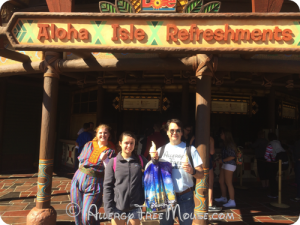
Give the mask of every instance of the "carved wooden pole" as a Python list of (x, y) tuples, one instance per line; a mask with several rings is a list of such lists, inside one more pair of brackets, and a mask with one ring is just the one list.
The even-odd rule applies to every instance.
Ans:
[(209, 151), (210, 129), (210, 116), (211, 94), (211, 81), (215, 65), (211, 62), (213, 61), (205, 55), (197, 55), (197, 62), (196, 76), (198, 77), (196, 80), (196, 132), (195, 136), (196, 144), (197, 151), (198, 151), (203, 162), (204, 175), (204, 179), (197, 179), (194, 198), (195, 202), (195, 218), (193, 222), (194, 225), (199, 224), (203, 225), (208, 223), (208, 185), (209, 163)]
[(36, 207), (31, 210), (27, 217), (27, 224), (39, 224), (52, 225), (56, 224), (56, 210), (50, 205), (52, 181), (53, 167), (55, 144), (55, 131), (57, 107), (58, 85), (59, 73), (55, 69), (55, 63), (59, 61), (60, 54), (55, 52), (46, 52), (43, 71), (45, 71), (44, 76), (44, 85), (43, 102), (42, 111), (41, 134), (40, 145), (39, 168), (38, 181), (37, 190), (38, 188), (36, 203)]
[(181, 108), (182, 114), (181, 112), (182, 116), (182, 120), (183, 124), (185, 124), (189, 123), (189, 83), (186, 82), (182, 84), (182, 103)]

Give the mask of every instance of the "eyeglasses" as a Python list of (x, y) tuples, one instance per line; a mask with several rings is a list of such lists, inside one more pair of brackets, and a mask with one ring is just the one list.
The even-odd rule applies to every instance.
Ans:
[(175, 132), (179, 134), (180, 132), (181, 134), (181, 129), (175, 129), (177, 130), (171, 129), (170, 132), (172, 134)]
[(189, 129), (184, 129), (188, 132), (191, 132), (191, 130)]

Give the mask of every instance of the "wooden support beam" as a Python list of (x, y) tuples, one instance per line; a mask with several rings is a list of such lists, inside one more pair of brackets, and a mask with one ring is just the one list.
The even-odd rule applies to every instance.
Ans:
[(43, 62), (29, 62), (20, 64), (22, 63), (12, 65), (0, 66), (0, 77), (4, 77), (8, 76), (19, 75), (31, 74), (42, 73), (42, 71), (40, 68), (40, 64)]
[[(58, 64), (59, 70), (63, 73), (72, 72), (101, 71), (168, 71), (193, 70), (194, 61), (195, 61), (194, 57), (186, 57), (184, 58), (167, 58), (163, 59), (159, 58), (154, 58), (150, 60), (146, 58), (130, 59), (126, 58), (116, 59), (102, 59), (92, 60), (88, 59), (64, 60), (61, 59)], [(275, 73), (298, 74), (300, 70), (300, 65), (299, 61), (279, 60), (267, 60), (255, 59), (245, 60), (237, 58), (218, 58), (218, 64), (217, 71), (222, 71), (224, 72), (233, 70), (237, 72)], [(0, 67), (0, 77), (15, 75), (18, 75), (34, 73), (41, 73), (39, 66), (42, 62), (27, 62), (27, 63), (3, 66)]]
[(84, 58), (82, 59), (87, 59), (93, 57), (92, 53), (90, 52), (84, 52), (80, 51), (82, 52), (75, 51), (71, 52), (79, 57)]
[(21, 53), (5, 49), (5, 48), (1, 49), (0, 50), (0, 56), (3, 57), (13, 60), (20, 62), (30, 62), (31, 60), (29, 56), (27, 55), (25, 55)]

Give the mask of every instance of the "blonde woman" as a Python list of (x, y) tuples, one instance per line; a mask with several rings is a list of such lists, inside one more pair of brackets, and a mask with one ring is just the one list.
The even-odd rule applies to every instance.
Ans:
[[(236, 152), (237, 148), (232, 137), (232, 133), (226, 130), (223, 130), (220, 135), (220, 137), (223, 141), (224, 147), (223, 145), (222, 152), (222, 159), (219, 160), (219, 163), (222, 164), (219, 179), (222, 195), (220, 198), (216, 198), (215, 201), (218, 202), (226, 203), (222, 206), (226, 207), (236, 207), (236, 205), (234, 195), (234, 189), (232, 181), (233, 175), (233, 173), (236, 169)], [(227, 192), (226, 187), (227, 186), (230, 198), (227, 203)]]
[(104, 124), (101, 125), (96, 128), (96, 137), (90, 142), (86, 143), (78, 159), (80, 164), (79, 168), (74, 175), (71, 185), (71, 189), (70, 193), (71, 201), (76, 207), (74, 207), (75, 212), (75, 221), (76, 225), (83, 224), (94, 224), (96, 221), (95, 217), (88, 215), (92, 212), (95, 216), (96, 211), (96, 207), (89, 207), (93, 204), (96, 205), (99, 210), (102, 204), (103, 184), (104, 172), (105, 166), (108, 162), (110, 157), (114, 157), (115, 151), (108, 141), (110, 134), (110, 127)]

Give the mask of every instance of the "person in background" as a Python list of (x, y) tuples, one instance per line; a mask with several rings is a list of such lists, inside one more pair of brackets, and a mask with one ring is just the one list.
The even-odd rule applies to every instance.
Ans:
[[(104, 124), (98, 126), (96, 130), (97, 134), (95, 140), (86, 143), (78, 159), (81, 165), (74, 175), (71, 183), (70, 198), (72, 203), (77, 205), (79, 207), (74, 207), (75, 223), (76, 225), (89, 224), (95, 224), (99, 223), (94, 216), (90, 216), (91, 214), (96, 215), (96, 209), (100, 209), (102, 204), (103, 186), (104, 170), (110, 158), (114, 156), (115, 152), (109, 144), (108, 139), (110, 135), (110, 127)], [(89, 126), (88, 122), (87, 124), (88, 128)], [(95, 205), (96, 207), (91, 206)]]
[(165, 139), (165, 142), (168, 143), (170, 142), (169, 138), (167, 134), (167, 127), (166, 122), (163, 122), (160, 130), (161, 133)]
[(78, 137), (83, 131), (84, 133), (84, 124), (86, 124), (85, 122), (82, 127), (82, 129), (81, 127), (77, 134)]
[(300, 137), (299, 140), (295, 142), (294, 146), (293, 147), (293, 152), (295, 163), (295, 173), (297, 184), (297, 194), (295, 198), (291, 198), (291, 201), (298, 202), (300, 202)]
[(192, 126), (190, 125), (185, 125), (183, 128), (183, 135), (181, 139), (182, 142), (185, 142), (187, 147), (189, 147), (191, 142), (192, 136)]
[(275, 133), (269, 132), (268, 137), (269, 142), (267, 147), (265, 153), (264, 157), (267, 162), (267, 169), (269, 181), (270, 188), (270, 192), (272, 192), (267, 196), (270, 198), (277, 198), (278, 196), (278, 184), (276, 180), (276, 178), (278, 170), (278, 163), (276, 160), (276, 155), (281, 152), (285, 152), (285, 151), (281, 145), (281, 144), (277, 139), (277, 137)]
[(153, 129), (151, 128), (146, 128), (143, 136), (139, 141), (139, 143), (140, 143), (142, 147), (141, 148), (141, 154), (139, 155), (144, 155), (146, 150), (147, 144), (147, 140), (148, 136), (152, 134), (153, 133)]
[[(232, 181), (233, 173), (236, 169), (236, 152), (237, 148), (232, 136), (231, 132), (228, 131), (224, 129), (221, 133), (220, 136), (223, 142), (224, 146), (222, 149), (222, 159), (219, 159), (220, 166), (222, 163), (219, 179), (222, 195), (220, 198), (216, 198), (215, 201), (218, 202), (226, 203), (227, 204), (223, 204), (224, 207), (236, 207), (236, 205), (234, 195), (234, 189)], [(226, 187), (227, 186), (230, 198), (228, 202), (227, 203), (227, 198)]]
[(155, 123), (153, 127), (154, 133), (148, 136), (147, 141), (146, 149), (144, 153), (144, 157), (150, 160), (149, 151), (152, 145), (152, 140), (155, 144), (157, 149), (166, 144), (165, 139), (161, 133), (160, 132), (160, 127), (161, 127), (159, 123)]
[(266, 189), (269, 187), (269, 183), (267, 171), (267, 165), (266, 161), (264, 157), (266, 149), (268, 145), (268, 141), (265, 137), (265, 135), (264, 131), (259, 131), (257, 140), (249, 147), (253, 148), (255, 150), (255, 154), (257, 161), (257, 166), (258, 174), (262, 184), (262, 189)]
[(96, 131), (94, 129), (94, 123), (93, 122), (89, 122), (90, 126), (89, 132), (90, 132), (93, 137), (94, 138), (96, 134)]
[(80, 155), (83, 148), (86, 143), (94, 139), (93, 138), (93, 137), (89, 131), (90, 127), (90, 125), (89, 123), (85, 123), (83, 126), (84, 131), (77, 137), (76, 142), (77, 151), (75, 151), (75, 171), (77, 171), (79, 165), (78, 156)]
[[(142, 183), (143, 170), (148, 162), (143, 156), (138, 156), (135, 151), (136, 136), (131, 132), (123, 132), (120, 137), (119, 141), (120, 151), (114, 159), (110, 160), (105, 170), (103, 203), (106, 215), (112, 215), (111, 224), (114, 225), (125, 225), (126, 220), (128, 219), (130, 225), (139, 225), (141, 216), (140, 213), (140, 209), (135, 205), (143, 205), (144, 201), (145, 201)], [(117, 214), (121, 215), (125, 212), (127, 219), (121, 217), (117, 218), (113, 216)]]
[(208, 211), (211, 212), (218, 212), (222, 210), (222, 207), (217, 207), (213, 205), (213, 193), (214, 179), (213, 162), (213, 155), (215, 154), (214, 141), (214, 140), (211, 136), (210, 138), (210, 147), (209, 164), (209, 182), (208, 199)]

